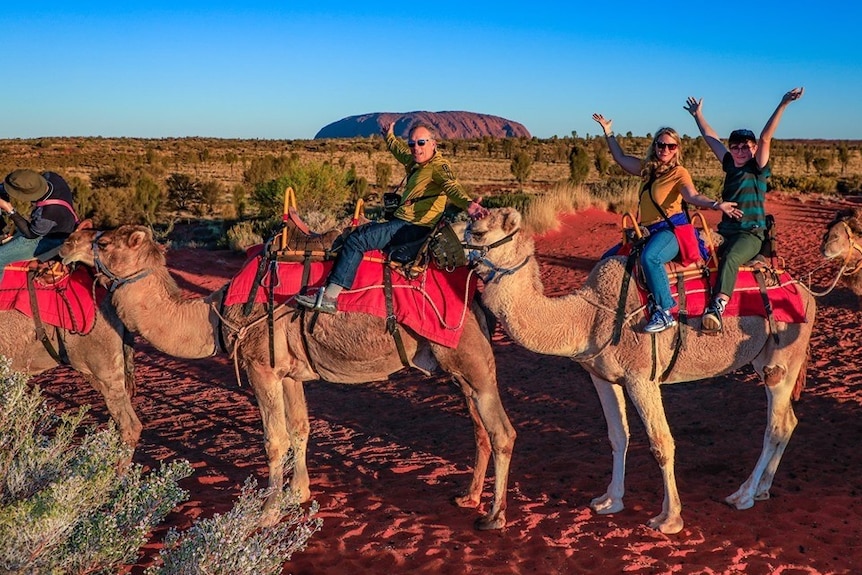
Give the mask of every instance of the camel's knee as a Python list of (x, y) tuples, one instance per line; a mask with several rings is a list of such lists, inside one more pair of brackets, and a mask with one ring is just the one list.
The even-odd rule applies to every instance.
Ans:
[(765, 366), (763, 370), (764, 376), (764, 381), (765, 385), (771, 388), (781, 384), (784, 380), (787, 374), (787, 370), (781, 366)]

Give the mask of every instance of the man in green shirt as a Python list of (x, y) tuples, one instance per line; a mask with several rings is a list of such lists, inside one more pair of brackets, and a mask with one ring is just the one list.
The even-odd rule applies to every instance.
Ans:
[(471, 200), (452, 172), (451, 165), (437, 150), (436, 138), (431, 127), (424, 124), (417, 124), (411, 127), (407, 144), (395, 136), (393, 130), (394, 124), (390, 123), (384, 133), (388, 148), (395, 158), (405, 166), (406, 173), (404, 186), (400, 201), (392, 219), (382, 223), (371, 223), (358, 228), (346, 238), (328, 278), (326, 286), (315, 294), (296, 296), (296, 302), (303, 307), (327, 313), (335, 313), (337, 309), (337, 298), (343, 289), (351, 289), (359, 265), (365, 252), (377, 249), (381, 250), (413, 242), (428, 235), (441, 218), (448, 203), (467, 212), (472, 219), (478, 219), (487, 215), (487, 210), (476, 200)]

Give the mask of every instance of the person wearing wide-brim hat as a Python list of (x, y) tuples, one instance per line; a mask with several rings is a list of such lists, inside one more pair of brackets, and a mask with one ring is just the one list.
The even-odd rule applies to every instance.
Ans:
[[(79, 220), (73, 206), (73, 196), (70, 187), (61, 176), (53, 172), (40, 173), (30, 169), (18, 169), (8, 173), (0, 187), (0, 210), (11, 219), (15, 226), (15, 233), (12, 239), (0, 246), (0, 278), (6, 265), (13, 262), (37, 258), (44, 260), (52, 257), (61, 244), (74, 230)], [(17, 212), (11, 202), (11, 198), (31, 203), (31, 210), (29, 220)]]

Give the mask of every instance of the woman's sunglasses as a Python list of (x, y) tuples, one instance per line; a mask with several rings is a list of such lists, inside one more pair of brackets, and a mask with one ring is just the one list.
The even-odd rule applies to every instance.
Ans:
[(409, 140), (408, 142), (408, 146), (411, 147), (419, 146), (422, 147), (426, 145), (429, 141), (430, 143), (431, 139), (419, 139), (417, 140)]
[(669, 143), (661, 142), (657, 141), (655, 144), (656, 148), (661, 149), (675, 150), (678, 146), (678, 144), (674, 143)]

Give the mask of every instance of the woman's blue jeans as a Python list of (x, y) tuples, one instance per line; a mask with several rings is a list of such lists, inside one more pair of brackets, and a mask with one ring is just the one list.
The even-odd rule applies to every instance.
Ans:
[(673, 231), (667, 228), (651, 234), (641, 253), (640, 260), (646, 284), (657, 307), (667, 311), (674, 307), (676, 303), (672, 296), (666, 270), (664, 265), (679, 254), (679, 246)]

